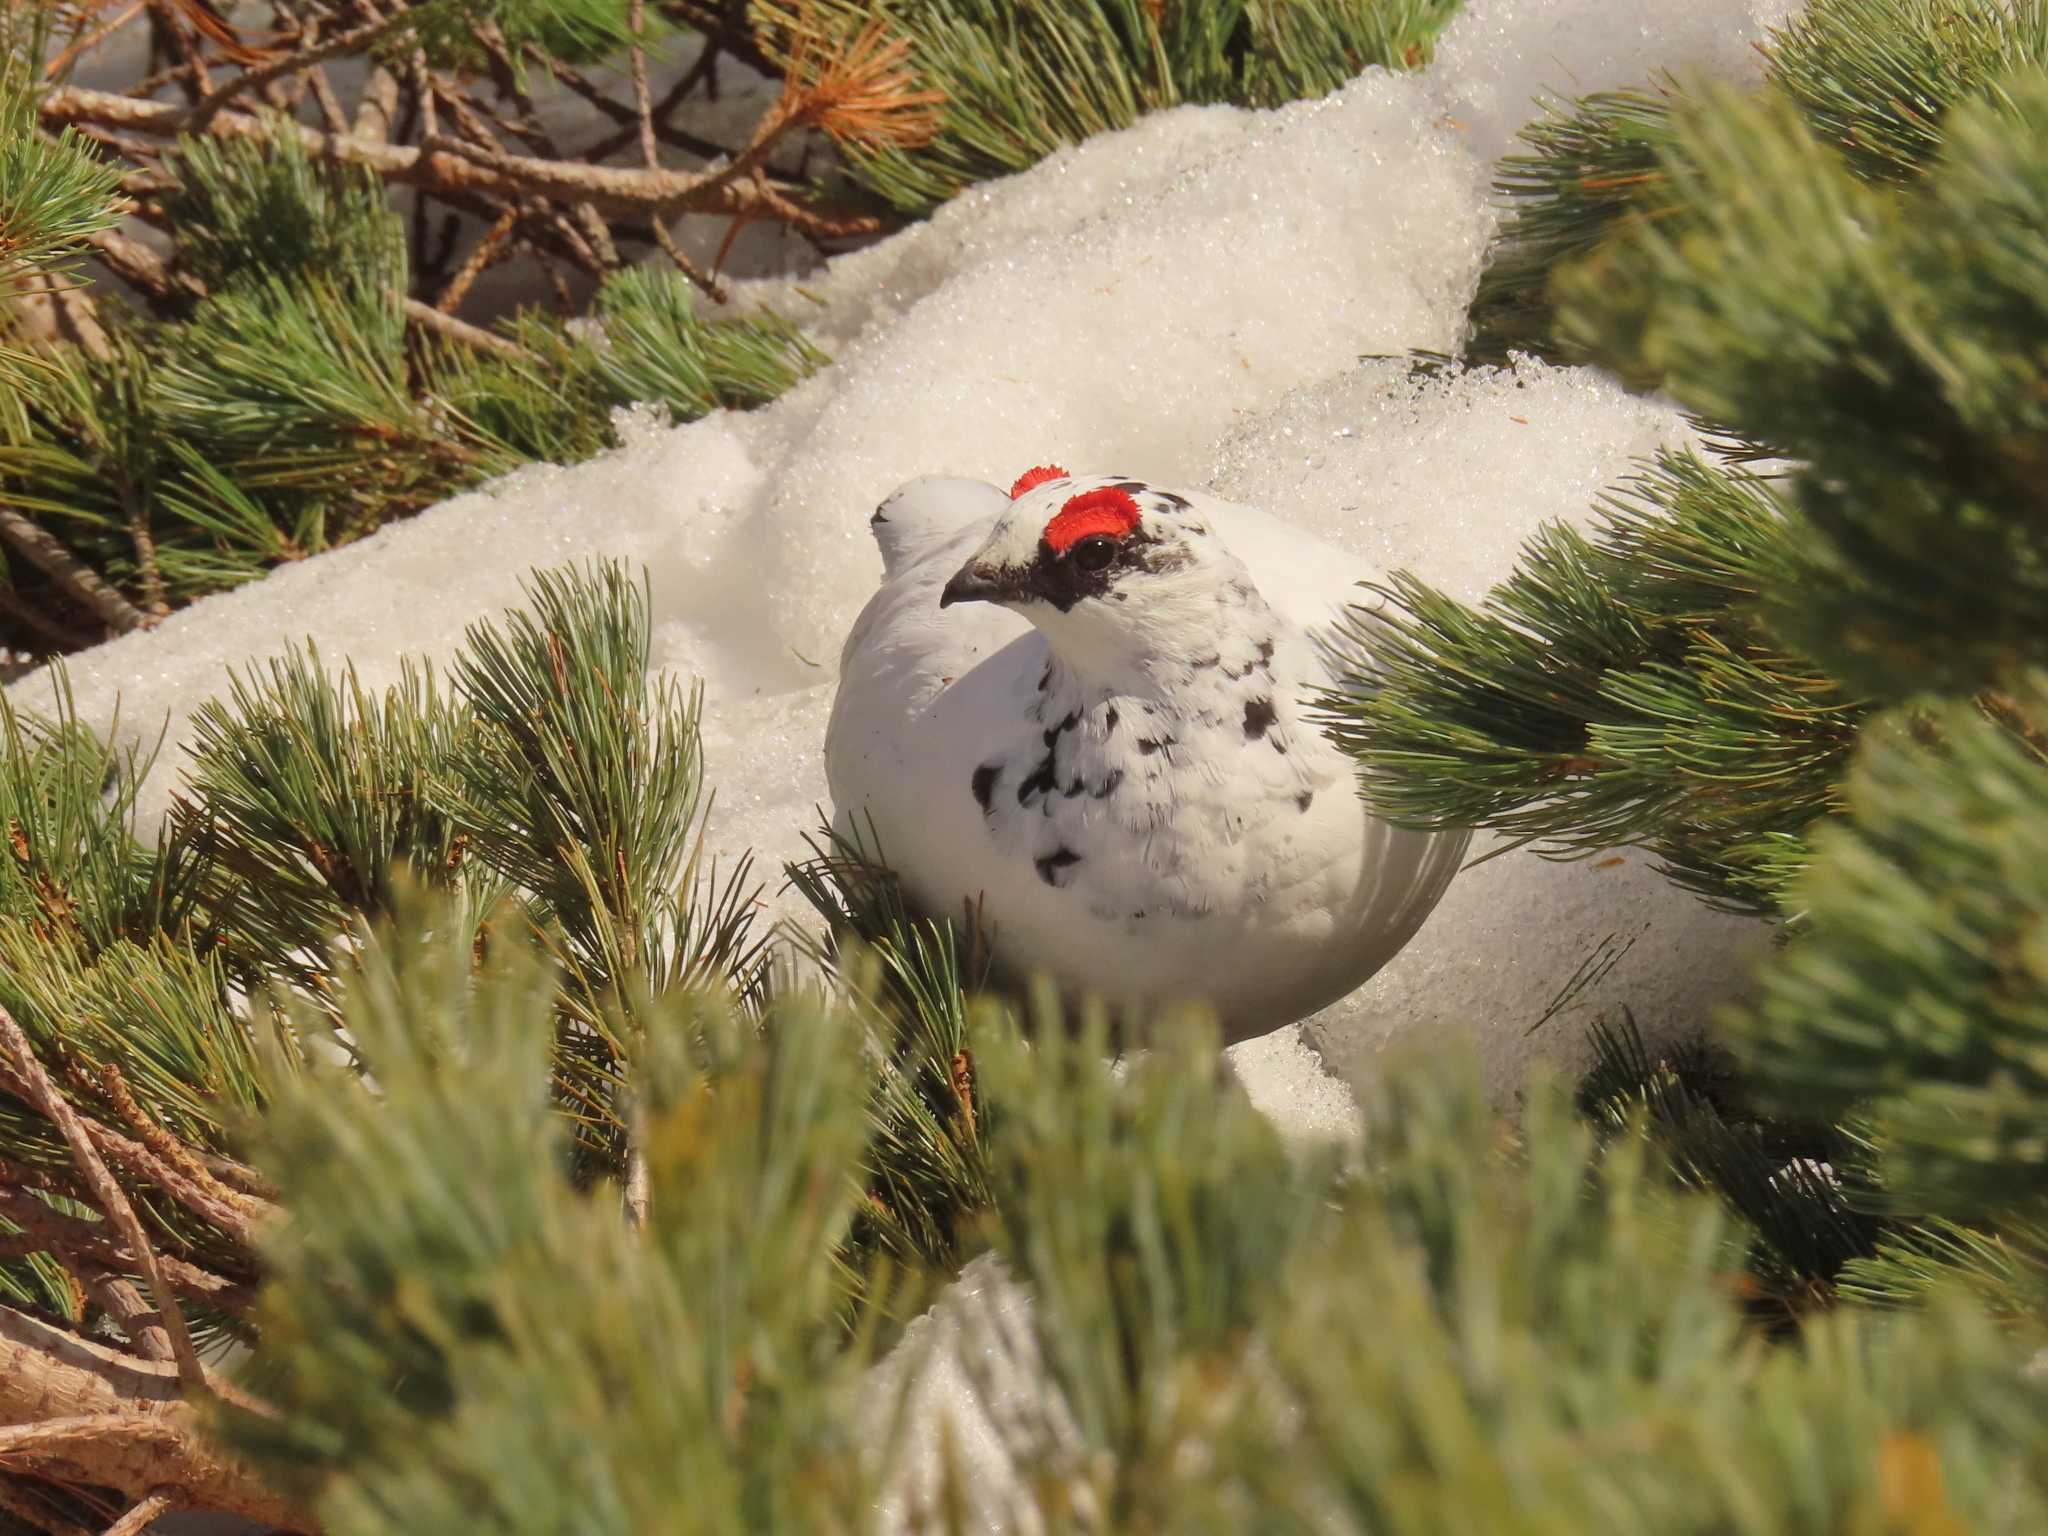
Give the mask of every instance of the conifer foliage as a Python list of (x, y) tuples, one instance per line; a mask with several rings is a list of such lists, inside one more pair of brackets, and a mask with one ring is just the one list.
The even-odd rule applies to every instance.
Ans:
[[(445, 670), (412, 664), (381, 694), (307, 646), (243, 666), (199, 717), (166, 824), (137, 824), (140, 769), (55, 707), (0, 717), (0, 1533), (134, 1532), (177, 1510), (303, 1533), (866, 1530), (1169, 1532), (2015, 1532), (2048, 1529), (2048, 1381), (2028, 1363), (2048, 1332), (2048, 1081), (2048, 654), (2039, 466), (2048, 429), (2048, 86), (2038, 7), (1815, 0), (1758, 89), (1580, 102), (1533, 130), (1520, 184), (1551, 187), (1505, 227), (1492, 270), (1536, 335), (1671, 390), (1708, 430), (1610, 493), (1590, 533), (1548, 530), (1479, 609), (1400, 576), (1326, 708), (1383, 810), (1406, 821), (1495, 827), (1570, 852), (1641, 842), (1699, 894), (1784, 921), (1751, 1001), (1694, 1051), (1652, 1056), (1629, 1017), (1598, 1023), (1598, 1068), (1577, 1086), (1541, 1080), (1502, 1118), (1456, 1052), (1385, 1064), (1356, 1149), (1289, 1148), (1228, 1078), (1200, 1017), (1114, 1022), (1150, 1049), (1111, 1065), (1112, 1020), (985, 990), (995, 933), (910, 908), (876, 846), (827, 832), (790, 878), (821, 919), (804, 933), (763, 929), (752, 869), (710, 867), (698, 695), (650, 669), (647, 594), (614, 565), (533, 573), (520, 610), (474, 626)], [(142, 597), (146, 543), (166, 600), (375, 523), (359, 467), (416, 502), (527, 454), (598, 446), (589, 409), (630, 398), (709, 407), (750, 377), (763, 398), (815, 359), (781, 320), (704, 321), (676, 271), (609, 271), (596, 300), (607, 344), (530, 314), (484, 345), (407, 325), (412, 252), (371, 170), (332, 166), (307, 139), (193, 132), (164, 159), (186, 297), (93, 350), (15, 345), (10, 474), (45, 476), (67, 601)], [(989, 169), (945, 113), (909, 132), (903, 95), (990, 44), (989, 8), (929, 0), (846, 35), (765, 5), (716, 36), (806, 80), (816, 121), (886, 120), (848, 174), (906, 206)], [(1046, 58), (1084, 35), (1144, 46), (1119, 86), (1132, 103), (1258, 96), (1265, 70), (1324, 84), (1372, 29), (1426, 47), (1431, 7), (1041, 7)], [(586, 1), (380, 13), (394, 80), (543, 51), (561, 68), (649, 42), (650, 17)], [(109, 174), (75, 133), (0, 144), (10, 257), (48, 270), (108, 226)], [(978, 1477), (908, 1393), (935, 1335), (909, 1321), (966, 1266), (981, 1286), (945, 1294), (955, 1372), (982, 1395), (1012, 1478)], [(227, 50), (209, 8), (170, 4), (191, 48)], [(212, 446), (159, 460), (163, 419)]]
[[(1656, 380), (1698, 417), (1710, 448), (1650, 467), (1589, 537), (1552, 529), (1530, 543), (1516, 572), (1475, 611), (1402, 577), (1387, 637), (1355, 636), (1355, 686), (1333, 702), (1341, 735), (1377, 772), (1371, 795), (1404, 820), (1489, 825), (1568, 854), (1622, 842), (1654, 849), (1681, 884), (1782, 917), (1787, 935), (1723, 1035), (1745, 1109), (1733, 1119), (1684, 1070), (1607, 1053), (1692, 1177), (1754, 1210), (1759, 1156), (1728, 1157), (1731, 1129), (1807, 1172), (1775, 1180), (1786, 1200), (1850, 1216), (1809, 1272), (1846, 1293), (1894, 1303), (1960, 1285), (2038, 1331), (2044, 1251), (2038, 1146), (2048, 1089), (2033, 1066), (2048, 990), (2040, 944), (2043, 813), (2048, 807), (2048, 591), (2038, 463), (2048, 442), (2048, 137), (2048, 12), (2033, 4), (1929, 8), (1899, 0), (1819, 0), (1777, 41), (1763, 87), (1668, 94), (1653, 111), (1602, 100), (1536, 126), (1510, 183), (1533, 200), (1504, 230), (1496, 270), (1527, 292), (1541, 270), (1553, 338), (1632, 377)], [(1620, 197), (1583, 197), (1632, 155), (1639, 170)]]

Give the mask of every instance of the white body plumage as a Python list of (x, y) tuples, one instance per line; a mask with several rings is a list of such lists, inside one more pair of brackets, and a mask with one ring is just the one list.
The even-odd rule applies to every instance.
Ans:
[(872, 829), (917, 905), (950, 916), (978, 899), (1000, 965), (1015, 975), (1049, 974), (1066, 994), (1148, 1009), (1188, 998), (1209, 1002), (1232, 1040), (1279, 1028), (1350, 992), (1402, 946), (1434, 906), (1460, 859), (1464, 838), (1396, 829), (1369, 814), (1356, 791), (1356, 768), (1305, 715), (1309, 693), (1328, 679), (1317, 634), (1361, 594), (1357, 562), (1256, 510), (1114, 477), (1076, 479), (1047, 469), (1024, 477), (1015, 496), (980, 481), (927, 478), (903, 486), (874, 515), (885, 579), (848, 634), (826, 747), (828, 781), (841, 831)]

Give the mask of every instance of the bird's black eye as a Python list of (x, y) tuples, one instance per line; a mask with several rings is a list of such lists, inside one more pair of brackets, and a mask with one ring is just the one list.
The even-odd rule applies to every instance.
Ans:
[(1084, 571), (1099, 572), (1107, 568), (1116, 556), (1116, 542), (1106, 535), (1095, 535), (1083, 539), (1074, 546), (1072, 557), (1076, 565)]

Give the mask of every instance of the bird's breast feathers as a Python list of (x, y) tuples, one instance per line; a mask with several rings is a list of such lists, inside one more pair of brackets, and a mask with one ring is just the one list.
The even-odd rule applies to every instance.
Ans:
[(915, 903), (940, 916), (977, 902), (996, 933), (996, 953), (1016, 974), (1050, 973), (1064, 988), (1124, 1001), (1204, 996), (1234, 1034), (1275, 1027), (1353, 988), (1412, 934), (1454, 870), (1463, 839), (1395, 829), (1371, 817), (1358, 794), (1354, 767), (1307, 716), (1310, 695), (1329, 680), (1318, 637), (1371, 574), (1351, 558), (1255, 510), (1121, 480), (1077, 480), (1051, 467), (1022, 477), (1008, 494), (971, 482), (918, 480), (881, 505), (875, 530), (887, 573), (847, 640), (826, 747), (828, 780), (841, 829), (873, 833)]

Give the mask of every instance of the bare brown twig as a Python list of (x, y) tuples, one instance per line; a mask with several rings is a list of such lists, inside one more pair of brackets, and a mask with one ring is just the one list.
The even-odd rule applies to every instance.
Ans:
[(517, 224), (519, 215), (517, 207), (507, 207), (458, 268), (435, 302), (434, 309), (445, 315), (452, 315), (476, 278), (496, 260)]
[[(496, 153), (438, 138), (431, 149), (377, 142), (223, 110), (208, 126), (213, 136), (269, 142), (282, 132), (295, 133), (309, 154), (332, 162), (365, 166), (390, 182), (417, 187), (437, 195), (473, 192), (505, 197), (529, 195), (565, 201), (585, 201), (606, 214), (629, 215), (653, 212), (763, 213), (795, 207), (801, 188), (778, 189), (766, 181), (739, 177), (731, 167), (703, 173), (593, 166)], [(50, 93), (39, 105), (46, 124), (94, 123), (161, 136), (176, 134), (181, 110), (174, 106), (69, 86)], [(843, 235), (873, 233), (883, 226), (876, 216), (819, 209), (804, 211), (805, 223)]]
[(124, 477), (117, 487), (124, 506), (126, 527), (136, 556), (137, 576), (141, 591), (143, 609), (152, 624), (169, 615), (170, 608), (147, 508), (137, 497), (131, 484)]
[(241, 1197), (218, 1182), (192, 1147), (163, 1128), (134, 1098), (118, 1065), (108, 1061), (99, 1065), (95, 1082), (85, 1086), (96, 1087), (119, 1116), (150, 1151), (200, 1186), (209, 1188), (221, 1199), (234, 1200)]
[(156, 1489), (132, 1506), (122, 1517), (106, 1530), (103, 1536), (137, 1536), (151, 1525), (162, 1515), (177, 1507), (176, 1491), (171, 1489)]
[(765, 75), (778, 73), (778, 63), (761, 44), (750, 23), (748, 6), (744, 3), (734, 4), (727, 0), (663, 0), (661, 9), (681, 19), (705, 36), (709, 44)]
[(0, 537), (48, 576), (64, 593), (119, 633), (149, 627), (151, 619), (75, 557), (49, 532), (16, 510), (0, 505)]
[(239, 95), (286, 76), (309, 69), (332, 58), (362, 50), (405, 23), (408, 18), (402, 13), (339, 34), (326, 41), (282, 54), (239, 75), (209, 93), (189, 109), (180, 131), (200, 133), (221, 109)]
[[(174, 1360), (174, 1353), (169, 1334), (159, 1316), (130, 1281), (103, 1271), (88, 1271), (78, 1277), (93, 1298), (119, 1325), (140, 1354), (152, 1360)], [(65, 1258), (59, 1249), (60, 1262)]]
[(138, 289), (155, 298), (203, 296), (204, 288), (189, 277), (179, 280), (155, 251), (115, 229), (107, 229), (88, 235), (88, 242), (112, 271)]
[[(0, 1256), (23, 1256), (60, 1246), (77, 1258), (110, 1269), (131, 1270), (136, 1267), (135, 1259), (103, 1223), (93, 1223), (59, 1212), (40, 1199), (19, 1189), (0, 1188), (0, 1210), (21, 1232), (0, 1238)], [(253, 1285), (233, 1281), (172, 1255), (159, 1253), (158, 1260), (167, 1279), (181, 1295), (214, 1309), (239, 1316), (251, 1311), (256, 1297)]]
[[(131, 1175), (154, 1185), (185, 1210), (216, 1227), (243, 1246), (254, 1249), (265, 1221), (273, 1214), (265, 1201), (227, 1188), (216, 1180), (203, 1182), (193, 1180), (138, 1141), (96, 1121), (93, 1117), (67, 1105), (67, 1109), (90, 1139), (96, 1152)], [(0, 1085), (34, 1103), (34, 1088), (16, 1067), (0, 1058), (8, 1070), (0, 1078)], [(52, 1182), (40, 1186), (61, 1189), (63, 1184)], [(16, 1176), (15, 1183), (26, 1185), (27, 1181)]]
[(634, 40), (630, 50), (630, 66), (638, 123), (639, 140), (644, 164), (651, 169), (657, 168), (659, 163), (653, 114), (653, 102), (649, 81), (643, 40), (645, 25), (645, 0), (629, 0), (628, 24)]
[[(576, 160), (599, 162), (638, 139), (638, 115), (633, 109), (611, 99), (582, 72), (533, 50), (533, 57), (545, 63), (555, 78), (581, 99), (622, 128), (617, 132), (575, 153)], [(695, 82), (689, 74), (677, 82), (653, 109), (656, 137), (662, 142), (708, 159), (729, 158), (729, 148), (667, 124), (666, 117), (681, 101)]]
[(321, 113), (322, 122), (330, 132), (343, 133), (348, 131), (349, 123), (323, 69), (316, 67), (307, 73), (308, 86)]
[(192, 32), (188, 31), (185, 21), (175, 0), (147, 0), (153, 24), (160, 38), (167, 42), (180, 61), (179, 83), (191, 100), (199, 100), (213, 88), (201, 48)]
[(649, 225), (655, 241), (682, 274), (716, 303), (723, 304), (728, 301), (729, 293), (713, 274), (707, 273), (694, 262), (675, 242), (665, 223), (656, 217)]
[(471, 324), (415, 299), (407, 298), (402, 303), (403, 312), (409, 321), (469, 346), (507, 356), (523, 357), (528, 355), (525, 349), (512, 340)]
[(358, 100), (356, 113), (348, 135), (365, 144), (381, 144), (388, 140), (398, 114), (399, 86), (395, 73), (381, 64), (371, 69)]
[(146, 6), (146, 0), (135, 0), (115, 17), (89, 32), (83, 33), (52, 58), (45, 67), (44, 78), (49, 81), (59, 78), (77, 58), (90, 51), (143, 13)]
[(153, 1293), (182, 1379), (195, 1390), (208, 1389), (207, 1374), (199, 1361), (176, 1298), (128, 1198), (107, 1167), (76, 1112), (47, 1076), (25, 1034), (6, 1011), (0, 1008), (0, 1046), (13, 1058), (14, 1068), (30, 1092), (32, 1104), (57, 1126), (70, 1148), (81, 1175), (104, 1214), (121, 1231)]

